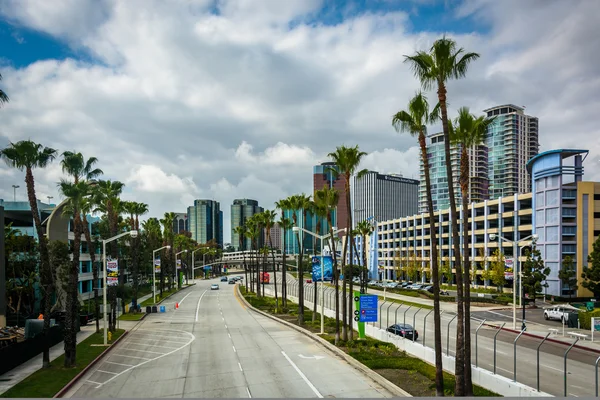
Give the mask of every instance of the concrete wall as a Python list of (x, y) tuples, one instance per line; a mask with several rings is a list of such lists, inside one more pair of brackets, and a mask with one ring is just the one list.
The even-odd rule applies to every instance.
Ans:
[[(473, 383), (487, 389), (506, 397), (555, 397), (544, 392), (539, 392), (534, 388), (528, 386), (499, 375), (496, 375), (491, 372), (484, 369), (472, 366), (472, 379)], [(399, 349), (434, 366), (435, 364), (435, 353), (434, 349), (424, 346), (420, 343), (405, 339), (372, 325), (366, 324), (365, 328), (365, 332), (368, 336), (381, 341), (394, 344)], [(443, 369), (449, 373), (454, 374), (455, 362), (455, 357), (442, 354)], [(325, 308), (325, 316), (335, 318), (335, 311)], [(305, 300), (305, 306), (311, 310), (313, 307), (313, 303)], [(294, 302), (299, 302), (297, 297), (288, 295), (289, 299)], [(358, 330), (358, 324), (353, 322), (355, 330)], [(271, 289), (269, 295), (273, 295), (272, 288), (268, 286), (267, 290)], [(320, 303), (317, 310), (320, 312)]]

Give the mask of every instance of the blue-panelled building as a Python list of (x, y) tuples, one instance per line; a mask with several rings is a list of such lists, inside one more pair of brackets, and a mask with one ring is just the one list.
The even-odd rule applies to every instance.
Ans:
[[(306, 218), (300, 210), (284, 210), (284, 216), (293, 222), (293, 216), (295, 215), (297, 219), (297, 226), (305, 229), (321, 236), (327, 234), (329, 230), (327, 219), (319, 217), (317, 222), (317, 217), (308, 211), (305, 213)], [(315, 251), (320, 254), (321, 245), (320, 241), (311, 235), (304, 233), (304, 237), (303, 244), (304, 254), (315, 254)], [(287, 254), (299, 254), (299, 243), (292, 229), (286, 231), (284, 247)], [(332, 213), (332, 222), (335, 228), (336, 224), (336, 214), (334, 210)], [(341, 244), (339, 247), (336, 245), (337, 250), (341, 249)], [(319, 230), (317, 233), (317, 223), (319, 226)], [(328, 246), (327, 241), (322, 244)]]

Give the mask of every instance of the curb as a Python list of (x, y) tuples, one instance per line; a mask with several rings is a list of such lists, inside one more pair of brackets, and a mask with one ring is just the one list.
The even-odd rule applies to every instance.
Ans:
[[(585, 346), (577, 344), (573, 347), (579, 349), (600, 354), (600, 350)], [(570, 343), (548, 337), (545, 341), (550, 342), (566, 346), (570, 346), (572, 344)], [(524, 332), (522, 335), (540, 339), (544, 339), (544, 336), (542, 336), (530, 333)], [(507, 331), (513, 333), (519, 334), (522, 331), (515, 330), (508, 328), (502, 328), (503, 331)], [(487, 323), (483, 325), (490, 327), (498, 329), (500, 327), (496, 325), (487, 324)]]
[(362, 372), (368, 377), (385, 388), (387, 390), (397, 397), (412, 397), (412, 395), (397, 386), (382, 376), (367, 367), (324, 339), (303, 328), (296, 325), (280, 319), (256, 308), (251, 305), (239, 291), (239, 285), (236, 285), (235, 291), (243, 303), (250, 309), (255, 312), (278, 322), (303, 334), (314, 340), (330, 351), (346, 361), (352, 366)]
[(125, 337), (128, 335), (129, 331), (125, 331), (123, 334), (108, 347), (90, 363), (79, 373), (57, 393), (52, 398), (61, 398), (67, 391), (71, 389), (74, 384), (85, 374), (106, 355), (110, 350), (115, 345), (121, 341)]

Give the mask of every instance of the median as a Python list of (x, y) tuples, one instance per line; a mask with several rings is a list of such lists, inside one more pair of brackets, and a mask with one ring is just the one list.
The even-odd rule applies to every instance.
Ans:
[[(392, 344), (383, 342), (372, 338), (362, 340), (340, 341), (336, 347), (397, 387), (415, 397), (432, 397), (436, 395), (435, 384), (435, 367), (417, 358), (409, 356)], [(286, 307), (282, 307), (280, 298), (278, 305), (273, 297), (258, 297), (254, 292), (247, 292), (243, 285), (239, 289), (242, 295), (251, 306), (272, 316), (305, 329), (313, 334), (320, 333), (320, 313), (314, 313), (308, 308), (304, 308), (305, 324), (298, 324), (298, 304), (288, 300)], [(319, 336), (335, 347), (335, 319), (326, 316), (324, 325), (325, 335)], [(444, 390), (447, 395), (452, 395), (454, 391), (454, 376), (444, 371)], [(474, 384), (474, 396), (500, 396)], [(358, 338), (358, 332), (354, 331), (354, 337)], [(317, 336), (312, 336), (318, 340)]]

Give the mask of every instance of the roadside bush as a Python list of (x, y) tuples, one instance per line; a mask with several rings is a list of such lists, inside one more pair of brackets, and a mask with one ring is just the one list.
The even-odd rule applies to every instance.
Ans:
[(596, 318), (600, 318), (600, 310), (595, 310), (591, 312), (583, 311), (579, 311), (579, 320), (581, 329), (591, 330), (591, 319), (592, 317)]

